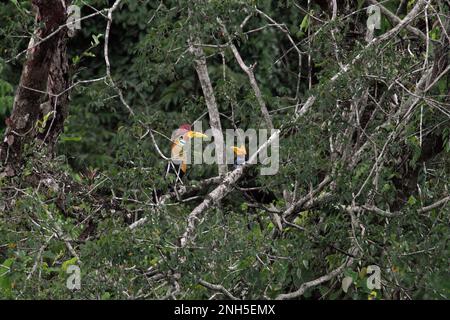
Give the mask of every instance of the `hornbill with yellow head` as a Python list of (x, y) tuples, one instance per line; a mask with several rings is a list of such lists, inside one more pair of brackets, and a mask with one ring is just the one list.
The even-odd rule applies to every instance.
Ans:
[[(237, 185), (243, 192), (244, 197), (251, 202), (266, 203), (270, 203), (276, 199), (275, 195), (270, 191), (265, 191), (259, 188), (253, 181), (256, 177), (249, 172), (247, 172), (247, 179), (246, 179)], [(244, 144), (239, 147), (235, 146), (230, 147), (233, 151), (235, 157), (234, 162), (234, 169), (245, 164), (247, 152)]]
[(190, 124), (182, 124), (178, 129), (174, 131), (171, 137), (172, 144), (171, 147), (171, 160), (168, 164), (166, 172), (166, 176), (172, 169), (177, 176), (177, 180), (181, 180), (182, 176), (186, 175), (187, 167), (187, 153), (185, 149), (191, 138), (208, 138), (205, 134), (199, 132), (193, 131)]
[(245, 157), (247, 153), (246, 150), (245, 145), (241, 145), (241, 147), (237, 147), (235, 146), (231, 147), (233, 151), (236, 158), (234, 162), (235, 167), (237, 167), (243, 165), (245, 162)]

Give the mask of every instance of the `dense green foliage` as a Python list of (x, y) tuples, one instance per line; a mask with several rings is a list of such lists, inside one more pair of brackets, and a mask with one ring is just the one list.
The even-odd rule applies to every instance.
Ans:
[[(398, 124), (389, 118), (401, 106), (392, 99), (393, 95), (403, 104), (414, 90), (425, 58), (432, 60), (436, 43), (426, 44), (402, 30), (393, 38), (365, 51), (366, 14), (364, 1), (340, 1), (338, 19), (330, 23), (331, 13), (325, 1), (297, 1), (150, 1), (124, 0), (115, 12), (110, 37), (111, 74), (137, 116), (131, 116), (118, 98), (115, 90), (104, 81), (78, 85), (71, 91), (70, 114), (58, 144), (58, 155), (51, 159), (44, 150), (32, 145), (26, 150), (23, 172), (14, 178), (0, 177), (0, 298), (13, 299), (77, 298), (106, 299), (148, 298), (209, 299), (215, 292), (199, 284), (200, 279), (225, 287), (237, 298), (251, 299), (274, 298), (341, 266), (355, 242), (359, 248), (354, 262), (335, 278), (307, 290), (302, 298), (321, 299), (448, 299), (450, 294), (449, 251), (449, 202), (423, 213), (419, 210), (447, 196), (450, 178), (450, 143), (448, 75), (444, 75), (418, 102), (405, 126), (398, 131)], [(173, 177), (163, 179), (167, 162), (159, 155), (148, 133), (149, 128), (167, 136), (182, 123), (193, 123), (197, 118), (208, 128), (205, 100), (187, 44), (194, 34), (204, 47), (223, 128), (265, 128), (265, 124), (255, 94), (229, 48), (220, 47), (228, 41), (216, 18), (220, 17), (247, 65), (257, 63), (253, 71), (276, 128), (284, 127), (280, 141), (280, 171), (274, 176), (258, 176), (258, 165), (251, 168), (228, 195), (204, 214), (196, 230), (195, 242), (181, 249), (177, 240), (184, 233), (188, 215), (215, 185), (192, 192), (185, 202), (174, 198), (164, 206), (154, 202), (154, 189), (160, 195), (172, 191)], [(0, 3), (0, 133), (11, 111), (25, 56), (10, 60), (25, 48), (34, 27), (30, 1), (12, 1)], [(106, 71), (103, 54), (106, 19), (99, 15), (82, 21), (82, 28), (69, 43), (71, 81), (103, 77)], [(329, 174), (334, 182), (314, 196), (326, 199), (317, 206), (299, 208), (291, 221), (279, 231), (272, 211), (284, 212), (289, 205), (282, 190), (295, 193), (297, 200), (309, 194)], [(332, 154), (330, 139), (337, 145), (360, 145), (370, 135), (370, 144), (354, 167), (348, 168), (352, 154)], [(184, 182), (189, 186), (217, 174), (217, 165), (192, 165)], [(429, 8), (429, 29), (425, 25), (423, 14), (412, 24), (437, 41), (443, 34), (435, 12)], [(350, 137), (344, 133), (354, 124), (348, 116), (354, 105), (365, 105), (364, 128)], [(81, 267), (81, 290), (66, 289), (67, 267), (74, 264)], [(366, 267), (374, 264), (381, 268), (382, 285), (380, 290), (368, 289)], [(399, 216), (386, 217), (367, 210), (350, 214), (345, 207), (370, 203)], [(78, 1), (84, 16), (111, 5), (115, 1)], [(303, 53), (301, 60), (285, 33), (255, 11), (255, 7), (283, 25)], [(294, 109), (314, 93), (316, 101), (307, 115), (294, 120)], [(348, 64), (362, 51), (365, 57), (335, 81), (330, 79), (341, 70), (336, 57), (335, 47), (341, 63)], [(155, 133), (155, 139), (164, 154), (170, 155), (170, 140)], [(375, 31), (378, 37), (395, 26), (382, 14), (381, 28)], [(371, 174), (381, 149), (386, 154), (375, 179)], [(447, 5), (432, 1), (441, 18), (450, 13)], [(346, 293), (340, 288), (345, 276), (354, 281)], [(131, 231), (128, 225), (145, 216), (146, 223)], [(384, 5), (395, 13), (400, 1), (387, 1)], [(416, 1), (408, 1), (408, 7), (398, 13), (403, 19)], [(239, 27), (248, 14), (253, 14), (243, 30)], [(258, 193), (250, 195), (243, 188), (257, 188)]]

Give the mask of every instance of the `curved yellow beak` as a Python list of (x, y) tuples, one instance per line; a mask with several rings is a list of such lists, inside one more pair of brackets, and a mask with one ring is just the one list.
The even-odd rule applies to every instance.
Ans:
[(190, 138), (208, 138), (208, 136), (202, 133), (193, 131), (189, 131), (188, 133), (187, 131), (187, 136)]
[(241, 147), (237, 147), (235, 146), (231, 147), (236, 155), (240, 156), (248, 154), (247, 153), (244, 145), (241, 145)]

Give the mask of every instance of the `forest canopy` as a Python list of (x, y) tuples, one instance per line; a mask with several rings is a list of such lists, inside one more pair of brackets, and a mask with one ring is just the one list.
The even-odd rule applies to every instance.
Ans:
[(450, 7), (448, 0), (315, 0), (273, 1), (239, 0), (13, 0), (0, 2), (0, 299), (361, 299), (366, 300), (449, 299), (450, 125), (449, 76)]

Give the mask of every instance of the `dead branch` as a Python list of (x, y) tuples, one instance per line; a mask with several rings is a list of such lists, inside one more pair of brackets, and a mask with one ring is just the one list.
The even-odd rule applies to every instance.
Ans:
[(231, 294), (226, 288), (221, 285), (218, 285), (212, 284), (202, 279), (200, 279), (199, 282), (199, 284), (211, 290), (216, 291), (217, 291), (223, 294), (228, 298), (232, 300), (241, 300)]

